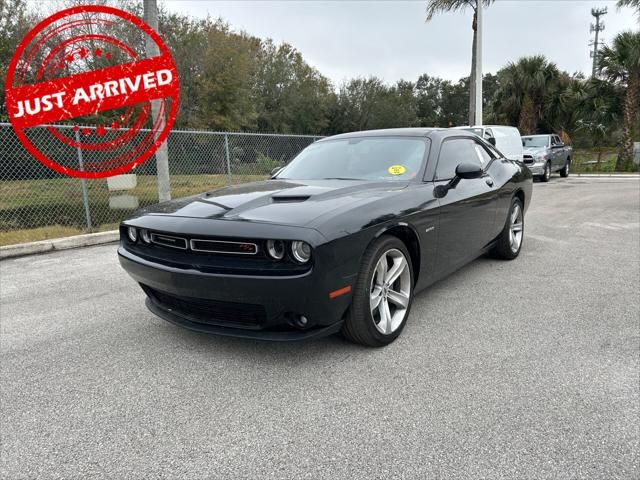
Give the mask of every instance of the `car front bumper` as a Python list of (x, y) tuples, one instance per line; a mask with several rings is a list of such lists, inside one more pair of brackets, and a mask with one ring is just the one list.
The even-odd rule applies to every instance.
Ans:
[[(156, 315), (170, 322), (192, 330), (214, 334), (279, 341), (299, 340), (328, 335), (340, 330), (343, 317), (351, 302), (351, 291), (330, 299), (329, 292), (355, 283), (355, 274), (346, 276), (323, 270), (319, 261), (305, 274), (293, 276), (258, 276), (213, 274), (191, 269), (174, 268), (139, 257), (121, 245), (118, 252), (121, 265), (134, 280), (139, 283), (147, 295), (147, 307)], [(307, 325), (303, 328), (296, 322), (302, 316), (306, 317)]]
[(534, 161), (534, 163), (525, 163), (526, 165), (534, 176), (540, 176), (544, 174), (545, 164), (546, 166), (546, 160), (541, 160), (543, 161)]

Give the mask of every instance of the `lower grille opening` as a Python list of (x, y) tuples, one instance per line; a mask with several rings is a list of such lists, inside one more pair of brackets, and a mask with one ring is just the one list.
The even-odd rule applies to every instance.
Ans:
[(144, 291), (153, 301), (162, 307), (195, 322), (223, 326), (258, 329), (263, 326), (266, 320), (266, 313), (263, 306), (181, 296), (166, 293), (141, 284)]

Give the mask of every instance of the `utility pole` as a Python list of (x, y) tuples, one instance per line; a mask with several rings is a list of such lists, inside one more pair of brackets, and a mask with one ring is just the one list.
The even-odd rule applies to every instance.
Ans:
[(475, 86), (475, 125), (483, 125), (483, 107), (482, 88), (483, 84), (482, 61), (482, 30), (483, 18), (482, 14), (483, 10), (483, 0), (477, 0), (477, 31), (476, 54)]
[[(167, 139), (165, 139), (159, 147), (155, 154), (158, 186), (158, 196), (160, 202), (171, 200), (169, 168), (168, 163)], [(158, 21), (157, 0), (143, 0), (143, 12), (144, 20), (154, 31), (159, 32)], [(161, 99), (151, 100), (152, 120), (153, 124), (158, 126), (158, 133), (163, 131), (165, 126), (164, 116), (160, 117), (160, 105)], [(146, 35), (146, 54), (148, 58), (156, 57), (160, 55), (159, 47), (152, 38)]]
[(594, 8), (591, 9), (591, 14), (596, 20), (595, 26), (592, 22), (590, 28), (590, 33), (595, 32), (595, 38), (593, 44), (594, 48), (591, 54), (593, 60), (592, 69), (592, 78), (596, 76), (597, 63), (597, 59), (599, 36), (599, 32), (604, 30), (605, 28), (604, 22), (600, 22), (600, 17), (607, 14), (607, 7), (598, 9)]

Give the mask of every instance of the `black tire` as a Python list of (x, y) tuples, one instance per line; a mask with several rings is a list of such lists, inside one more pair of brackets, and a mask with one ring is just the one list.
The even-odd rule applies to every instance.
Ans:
[[(359, 274), (355, 284), (352, 303), (346, 316), (342, 329), (343, 335), (352, 342), (373, 347), (382, 347), (394, 341), (402, 331), (410, 314), (413, 297), (414, 274), (410, 255), (404, 243), (395, 236), (383, 235), (369, 245), (363, 257)], [(401, 324), (390, 334), (383, 334), (378, 329), (371, 311), (370, 298), (372, 281), (376, 266), (382, 255), (394, 249), (398, 250), (405, 256), (410, 274), (410, 282), (411, 288), (407, 308)]]
[(548, 161), (545, 165), (545, 169), (543, 175), (540, 176), (540, 181), (543, 182), (547, 182), (550, 180), (551, 174), (551, 165)]
[[(497, 239), (496, 243), (491, 253), (492, 253), (494, 257), (507, 260), (513, 260), (518, 256), (521, 250), (524, 237), (524, 229), (525, 225), (524, 218), (524, 213), (522, 201), (515, 196), (512, 200), (504, 227)], [(519, 207), (521, 212), (522, 217), (522, 231), (521, 239), (518, 246), (515, 250), (512, 246), (511, 238), (512, 216), (515, 204)]]
[(560, 169), (560, 175), (562, 178), (566, 178), (569, 176), (570, 170), (570, 165), (571, 161), (570, 158), (567, 158), (565, 165), (561, 171)]

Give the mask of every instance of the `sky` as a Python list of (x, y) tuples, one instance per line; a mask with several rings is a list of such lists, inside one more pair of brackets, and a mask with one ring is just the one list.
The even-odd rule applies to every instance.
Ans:
[[(168, 10), (198, 17), (222, 17), (235, 30), (243, 30), (252, 35), (290, 44), (300, 51), (307, 62), (315, 67), (337, 85), (350, 78), (376, 76), (389, 83), (402, 79), (415, 81), (422, 72), (452, 80), (468, 75), (470, 68), (472, 33), (471, 26), (472, 10), (444, 14), (425, 23), (426, 1), (318, 1), (312, 0), (294, 1), (159, 0)], [(507, 63), (525, 55), (543, 54), (562, 69), (572, 73), (578, 71), (591, 73), (590, 44), (593, 35), (589, 33), (591, 7), (608, 7), (608, 14), (604, 16), (605, 30), (599, 35), (608, 42), (620, 31), (640, 28), (639, 19), (630, 8), (617, 9), (614, 1), (560, 0), (498, 0), (484, 11), (483, 71), (494, 73)]]

